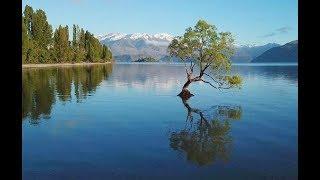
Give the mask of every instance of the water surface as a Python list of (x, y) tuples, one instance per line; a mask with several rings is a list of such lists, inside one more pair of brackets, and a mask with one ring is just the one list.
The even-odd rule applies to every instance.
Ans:
[(23, 93), (22, 108), (23, 112), (22, 127), (23, 179), (30, 179), (273, 179), (297, 179), (297, 66), (273, 65), (238, 65), (233, 67), (233, 71), (243, 76), (244, 86), (240, 89), (220, 91), (202, 83), (191, 84), (190, 91), (196, 95), (187, 101), (182, 101), (177, 95), (186, 79), (184, 67), (180, 64), (115, 64), (113, 65), (98, 65), (79, 67), (41, 68), (23, 69)]

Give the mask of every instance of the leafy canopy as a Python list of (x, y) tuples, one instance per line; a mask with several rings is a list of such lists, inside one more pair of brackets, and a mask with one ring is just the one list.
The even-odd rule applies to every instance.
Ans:
[[(215, 82), (217, 86), (210, 83), (211, 86), (218, 88), (225, 88), (240, 87), (242, 81), (239, 76), (230, 76), (231, 64), (230, 58), (234, 52), (234, 40), (230, 32), (217, 32), (217, 28), (213, 25), (209, 24), (203, 20), (199, 20), (194, 27), (187, 28), (183, 36), (178, 36), (172, 41), (168, 47), (168, 51), (170, 55), (180, 58), (181, 61), (185, 63), (190, 60), (190, 65), (188, 69), (186, 66), (186, 71), (188, 75), (192, 74), (194, 65), (198, 65), (200, 72), (199, 76), (195, 77), (195, 81), (202, 81), (206, 82), (202, 79), (203, 74), (207, 76)], [(205, 72), (210, 66), (213, 75), (209, 75)]]

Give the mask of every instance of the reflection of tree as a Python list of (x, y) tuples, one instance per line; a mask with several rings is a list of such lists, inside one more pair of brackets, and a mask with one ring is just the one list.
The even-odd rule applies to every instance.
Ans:
[(105, 65), (107, 66), (95, 66), (95, 68), (92, 68), (92, 66), (82, 67), (77, 67), (73, 68), (74, 80), (75, 93), (78, 103), (81, 99), (85, 99), (87, 95), (95, 92), (97, 86), (101, 83), (103, 79), (107, 79), (110, 74), (111, 74), (112, 70), (112, 66), (111, 66)]
[[(32, 120), (37, 119), (41, 116), (39, 115), (49, 116), (51, 112), (51, 105), (55, 102), (54, 91), (54, 85), (50, 79), (53, 73), (52, 70), (45, 71), (42, 69), (32, 69), (27, 72), (25, 71), (23, 72), (22, 81), (22, 112), (23, 118), (29, 115)], [(37, 121), (31, 121), (31, 123), (37, 123)]]
[[(234, 119), (240, 119), (242, 111), (240, 106), (214, 106), (206, 110), (202, 110), (193, 108), (188, 104), (186, 100), (182, 100), (183, 103), (187, 110), (187, 122), (186, 126), (183, 130), (176, 132), (171, 133), (169, 140), (170, 140), (170, 147), (174, 150), (185, 153), (188, 160), (200, 166), (206, 165), (210, 164), (219, 159), (224, 161), (228, 161), (229, 156), (231, 147), (232, 139), (230, 134), (231, 126), (229, 120)], [(195, 122), (194, 120), (194, 113), (200, 117)]]
[(56, 95), (59, 100), (64, 102), (71, 99), (72, 89), (72, 83), (74, 86), (74, 92), (77, 102), (85, 98), (88, 94), (93, 93), (102, 81), (107, 78), (112, 71), (112, 65), (93, 65), (91, 66), (80, 67), (62, 68), (29, 69), (23, 70), (22, 81), (22, 115), (23, 119), (27, 117), (31, 118), (31, 123), (37, 124), (38, 120), (41, 116), (45, 117), (49, 117), (51, 113), (51, 109), (56, 100)]
[(58, 68), (56, 72), (56, 88), (59, 100), (64, 102), (71, 99), (71, 91), (72, 79), (73, 75), (69, 68)]

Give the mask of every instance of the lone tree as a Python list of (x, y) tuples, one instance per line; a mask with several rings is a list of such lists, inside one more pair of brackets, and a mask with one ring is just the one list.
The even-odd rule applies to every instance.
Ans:
[[(233, 44), (234, 40), (230, 32), (217, 32), (216, 27), (207, 23), (205, 20), (199, 20), (196, 25), (192, 29), (191, 27), (187, 28), (183, 36), (179, 36), (173, 39), (168, 47), (168, 51), (171, 57), (172, 56), (178, 57), (184, 63), (187, 77), (187, 80), (183, 86), (181, 92), (177, 95), (188, 100), (192, 95), (188, 89), (189, 85), (193, 82), (202, 81), (217, 89), (221, 89), (240, 88), (242, 81), (240, 76), (230, 75), (231, 65), (230, 58), (234, 52), (234, 46)], [(199, 74), (194, 73), (194, 68), (196, 64), (199, 68)], [(210, 81), (205, 80), (204, 76), (208, 78)], [(186, 62), (190, 62), (189, 66)], [(211, 70), (211, 74), (207, 72)]]

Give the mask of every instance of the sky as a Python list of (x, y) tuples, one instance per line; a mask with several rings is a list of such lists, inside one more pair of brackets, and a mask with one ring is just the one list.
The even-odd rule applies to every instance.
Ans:
[(298, 0), (196, 0), (125, 0), (22, 0), (22, 9), (27, 4), (35, 9), (41, 9), (45, 11), (47, 15), (49, 23), (55, 28), (61, 25), (68, 25), (70, 28), (74, 23), (96, 35), (101, 35), (113, 32), (128, 33), (147, 33), (151, 34), (162, 33), (168, 33), (175, 36), (182, 35), (187, 27), (194, 26), (199, 19), (203, 19), (217, 27), (218, 31), (228, 31), (234, 34), (236, 45), (261, 45), (269, 43), (276, 43), (283, 44), (298, 39)]

